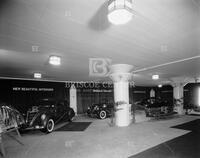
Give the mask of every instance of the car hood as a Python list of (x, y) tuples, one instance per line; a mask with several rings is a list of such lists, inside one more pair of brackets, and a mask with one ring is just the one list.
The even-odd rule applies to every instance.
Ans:
[(150, 108), (153, 107), (151, 108), (156, 107), (169, 106), (173, 106), (167, 102), (156, 102), (154, 103), (150, 104), (152, 103), (150, 103), (145, 106), (148, 108)]

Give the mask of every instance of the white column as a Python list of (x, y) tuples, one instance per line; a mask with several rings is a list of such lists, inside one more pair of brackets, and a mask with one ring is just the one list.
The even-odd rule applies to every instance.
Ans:
[(70, 107), (73, 108), (73, 109), (75, 113), (76, 115), (77, 113), (77, 91), (75, 86), (74, 85), (73, 83), (70, 88)]
[(133, 75), (134, 74), (130, 73), (133, 68), (133, 66), (131, 65), (121, 64), (117, 64), (115, 65), (111, 65), (110, 68), (110, 77), (114, 83), (114, 99), (115, 103), (118, 102), (124, 102), (124, 104), (123, 104), (118, 107), (116, 107), (115, 116), (115, 124), (122, 127), (124, 126), (128, 126), (131, 122), (132, 119), (131, 114), (131, 106), (129, 103), (129, 81), (132, 79)]
[(117, 82), (114, 82), (114, 98), (115, 102), (122, 101), (127, 101), (125, 102), (129, 103), (129, 82), (125, 81), (121, 81)]
[(174, 102), (175, 106), (175, 109), (174, 109), (177, 113), (181, 115), (184, 114), (183, 105), (183, 86), (180, 84), (175, 84), (173, 87), (173, 93), (175, 104)]
[(174, 102), (175, 100), (174, 104), (175, 108), (174, 106), (174, 111), (176, 111), (179, 115), (183, 115), (184, 113), (183, 104), (184, 106), (184, 87), (188, 82), (187, 83), (187, 78), (181, 77), (173, 77), (175, 78), (171, 78), (172, 82), (172, 84), (171, 84), (173, 87), (173, 92)]

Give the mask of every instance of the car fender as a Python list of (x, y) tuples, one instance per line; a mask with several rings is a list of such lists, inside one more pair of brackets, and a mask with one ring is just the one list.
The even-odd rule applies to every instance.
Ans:
[(73, 109), (71, 108), (70, 107), (68, 113), (69, 117), (73, 118), (75, 115), (75, 113)]
[(111, 112), (109, 109), (101, 107), (99, 110), (99, 114), (101, 110), (102, 111), (103, 110), (104, 112), (105, 110), (107, 114), (110, 114)]
[[(45, 111), (40, 111), (42, 112), (38, 112), (31, 122), (31, 126), (37, 125), (41, 125), (46, 126), (47, 120), (52, 117), (50, 115), (49, 113)], [(44, 115), (47, 116), (43, 119), (41, 118), (43, 114)]]

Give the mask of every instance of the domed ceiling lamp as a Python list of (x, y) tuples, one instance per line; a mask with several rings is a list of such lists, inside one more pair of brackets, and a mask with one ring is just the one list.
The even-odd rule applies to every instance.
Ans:
[(157, 75), (152, 75), (152, 79), (154, 80), (158, 80), (159, 79), (159, 75), (155, 74)]
[(61, 64), (61, 58), (59, 56), (53, 55), (49, 57), (49, 64), (58, 66), (59, 65)]
[(128, 22), (132, 19), (132, 0), (109, 0), (108, 3), (108, 20), (112, 23), (116, 25), (124, 24)]
[(38, 79), (42, 78), (42, 74), (40, 73), (34, 73), (34, 78)]

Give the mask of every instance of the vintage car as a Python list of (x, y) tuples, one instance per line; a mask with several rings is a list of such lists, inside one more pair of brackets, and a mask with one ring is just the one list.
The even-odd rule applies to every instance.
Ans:
[(187, 109), (186, 110), (186, 114), (191, 114), (194, 115), (192, 114), (196, 115), (200, 115), (200, 106), (198, 105), (193, 104), (189, 104), (183, 108)]
[(133, 104), (134, 110), (144, 110), (147, 103), (148, 103), (148, 99), (140, 99), (142, 100), (135, 101)]
[(112, 115), (112, 111), (114, 107), (114, 104), (110, 103), (100, 103), (98, 104), (93, 104), (88, 107), (87, 112), (88, 116), (92, 117), (96, 117), (100, 119), (104, 119), (111, 116)]
[(44, 99), (40, 101), (34, 106), (33, 105), (31, 109), (29, 109), (25, 115), (25, 123), (21, 129), (21, 130), (28, 129), (39, 129), (43, 132), (48, 133), (52, 132), (54, 128), (54, 125), (61, 121), (67, 120), (65, 121), (71, 121), (72, 119), (75, 115), (74, 111), (71, 107), (70, 109), (68, 102), (64, 100), (56, 100), (48, 99)]
[(151, 98), (152, 99), (148, 99), (145, 105), (145, 112), (147, 117), (157, 117), (169, 115), (169, 114), (173, 114), (173, 105), (171, 104), (167, 101), (159, 99)]

